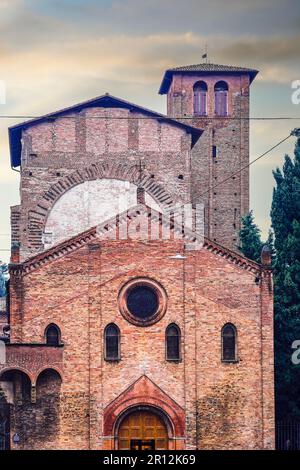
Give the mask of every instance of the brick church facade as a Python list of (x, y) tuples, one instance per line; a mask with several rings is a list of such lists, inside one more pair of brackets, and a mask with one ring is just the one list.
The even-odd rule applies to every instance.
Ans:
[[(241, 216), (249, 211), (249, 172), (245, 167), (249, 160), (249, 87), (258, 71), (239, 67), (201, 64), (171, 69), (165, 72), (159, 92), (167, 95), (167, 115), (163, 115), (108, 94), (12, 127), (9, 131), (12, 167), (21, 171), (20, 204), (11, 208), (12, 246), (7, 326), (1, 344), (6, 356), (0, 365), (1, 447), (20, 449), (274, 449), (273, 307), (272, 278), (268, 250), (263, 251), (261, 265), (249, 260), (238, 253), (238, 234)], [(188, 208), (190, 224), (182, 217), (183, 208)], [(203, 231), (197, 230), (199, 208)]]

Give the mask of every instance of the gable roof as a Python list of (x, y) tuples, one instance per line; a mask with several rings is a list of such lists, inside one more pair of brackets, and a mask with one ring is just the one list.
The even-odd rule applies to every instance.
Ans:
[(253, 81), (258, 72), (257, 70), (243, 67), (227, 65), (216, 64), (206, 63), (201, 63), (199, 64), (187, 65), (168, 69), (165, 73), (159, 90), (159, 94), (163, 94), (167, 93), (170, 87), (172, 79), (173, 74), (180, 73), (195, 73), (214, 74), (218, 73), (227, 74), (248, 74), (250, 77), (250, 83)]
[(203, 132), (202, 130), (178, 121), (177, 120), (122, 99), (118, 98), (107, 93), (100, 96), (63, 109), (28, 120), (13, 126), (9, 127), (9, 138), (10, 152), (11, 166), (16, 167), (20, 166), (21, 160), (21, 143), (22, 131), (30, 127), (38, 124), (56, 119), (72, 112), (79, 112), (84, 109), (93, 107), (114, 108), (122, 108), (141, 113), (147, 116), (152, 117), (178, 127), (183, 129), (187, 132), (192, 134), (192, 147), (197, 141)]
[[(161, 213), (143, 204), (138, 204), (132, 208), (102, 223), (98, 227), (93, 227), (40, 253), (35, 255), (22, 263), (14, 264), (9, 264), (10, 273), (17, 275), (24, 275), (50, 262), (63, 257), (68, 254), (77, 250), (84, 246), (97, 242), (101, 243), (101, 240), (107, 240), (106, 236), (110, 230), (119, 225), (125, 223), (143, 213), (148, 217), (151, 213), (151, 220), (164, 225), (168, 223), (163, 217)], [(203, 242), (198, 240), (197, 236), (192, 230), (185, 228), (185, 233), (182, 235), (182, 226), (173, 221), (169, 228), (181, 235), (184, 242), (188, 246), (194, 243), (197, 250), (203, 248), (210, 252), (227, 260), (243, 269), (256, 274), (260, 272), (261, 266), (257, 263), (239, 254), (216, 243), (205, 237)]]

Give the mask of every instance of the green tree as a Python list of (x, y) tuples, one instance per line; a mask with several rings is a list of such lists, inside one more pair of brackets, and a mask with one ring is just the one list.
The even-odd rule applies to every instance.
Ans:
[(294, 364), (291, 359), (293, 351), (292, 345), (295, 340), (300, 340), (300, 140), (299, 135), (295, 147), (295, 158), (293, 159), (286, 155), (282, 171), (278, 168), (273, 172), (276, 184), (273, 193), (271, 216), (275, 239), (276, 260), (274, 268), (275, 338), (275, 370), (276, 404), (277, 419), (300, 419), (300, 364)]
[(242, 227), (239, 233), (240, 245), (239, 249), (246, 257), (257, 262), (260, 262), (261, 251), (263, 246), (263, 242), (261, 240), (261, 232), (258, 226), (254, 222), (253, 210), (249, 212), (249, 213), (242, 218)]

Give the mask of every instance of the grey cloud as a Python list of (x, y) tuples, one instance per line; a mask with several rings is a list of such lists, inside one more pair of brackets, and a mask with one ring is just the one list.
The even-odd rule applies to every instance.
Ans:
[(59, 1), (47, 0), (13, 0), (12, 4), (17, 1), (18, 7), (8, 9), (11, 13), (0, 17), (1, 32), (13, 47), (21, 49), (37, 43), (58, 42), (68, 40), (84, 39), (87, 35), (93, 38), (115, 34), (123, 34), (141, 36), (152, 34), (181, 34), (189, 31), (195, 34), (210, 36), (217, 34), (228, 35), (235, 37), (246, 34), (258, 34), (263, 36), (279, 34), (283, 36), (295, 33), (299, 25), (300, 11), (299, 0), (242, 0), (193, 0), (135, 0), (71, 1), (63, 0)]

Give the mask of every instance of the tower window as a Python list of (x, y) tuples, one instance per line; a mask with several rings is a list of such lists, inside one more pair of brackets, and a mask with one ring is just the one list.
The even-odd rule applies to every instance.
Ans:
[(58, 346), (60, 343), (60, 331), (58, 327), (54, 324), (50, 324), (46, 329), (45, 333), (46, 343), (48, 345), (54, 346)]
[(179, 327), (175, 324), (171, 324), (167, 327), (166, 332), (166, 360), (171, 361), (179, 361), (181, 358), (180, 343), (181, 339), (181, 335)]
[(214, 90), (215, 92), (215, 114), (218, 116), (227, 116), (228, 114), (228, 84), (224, 81), (220, 81), (215, 84)]
[(193, 90), (194, 94), (194, 114), (200, 116), (206, 116), (207, 114), (207, 84), (203, 81), (199, 81), (194, 84)]
[(104, 349), (105, 359), (108, 361), (115, 361), (120, 359), (120, 331), (116, 324), (110, 323), (112, 324), (107, 325), (104, 332), (104, 337), (105, 345)]
[(222, 338), (222, 361), (229, 362), (235, 362), (236, 360), (236, 348), (237, 350), (236, 343), (237, 331), (235, 326), (231, 323), (227, 323), (227, 324), (223, 326), (221, 334)]
[(218, 154), (218, 151), (217, 146), (213, 145), (212, 150), (212, 152), (213, 158), (217, 158)]

